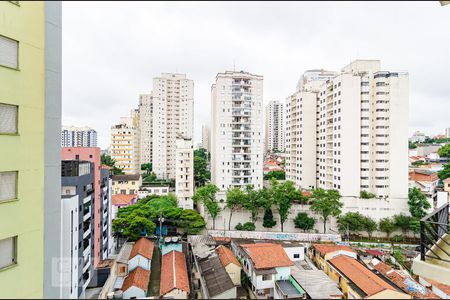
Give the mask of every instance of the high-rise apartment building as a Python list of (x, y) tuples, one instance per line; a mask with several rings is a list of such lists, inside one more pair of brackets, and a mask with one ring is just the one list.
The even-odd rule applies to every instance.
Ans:
[(211, 148), (210, 139), (210, 132), (211, 134), (210, 127), (207, 125), (203, 125), (202, 128), (202, 140), (201, 147), (205, 149), (209, 152), (211, 151), (210, 148)]
[(227, 71), (216, 75), (216, 82), (212, 86), (211, 91), (212, 95), (211, 104), (211, 165), (212, 181), (222, 192), (231, 187), (244, 187), (251, 184), (257, 189), (263, 188), (263, 76), (242, 72)]
[[(407, 73), (381, 71), (380, 60), (357, 60), (343, 68), (339, 74), (325, 81), (312, 80), (304, 85), (301, 90), (288, 99), (287, 120), (289, 152), (286, 166), (287, 170), (287, 178), (304, 188), (315, 187), (338, 190), (343, 197), (344, 203), (343, 211), (358, 211), (380, 217), (393, 214), (405, 209), (408, 189), (408, 121), (408, 96), (409, 86)], [(373, 193), (378, 201), (360, 201), (360, 195), (362, 191)]]
[(139, 96), (139, 126), (138, 124), (140, 135), (140, 148), (139, 152), (140, 161), (140, 165), (148, 163), (152, 163), (153, 139), (153, 99), (152, 94), (143, 94)]
[(445, 129), (445, 134), (446, 138), (450, 138), (450, 127)]
[(97, 147), (97, 133), (94, 129), (87, 127), (63, 126), (61, 132), (61, 147)]
[(192, 197), (194, 194), (194, 174), (193, 170), (194, 164), (194, 159), (193, 144), (191, 139), (180, 138), (176, 140), (176, 195), (178, 202), (178, 206), (187, 209), (193, 209), (193, 204)]
[(111, 127), (111, 147), (110, 145), (111, 158), (115, 160), (115, 165), (119, 168), (123, 170), (125, 174), (140, 174), (140, 149), (139, 145), (140, 139), (140, 131), (138, 127), (139, 114), (137, 110), (133, 110), (130, 117), (121, 117), (119, 124), (115, 125)]
[(152, 160), (153, 170), (156, 174), (158, 178), (167, 178), (174, 179), (176, 171), (176, 140), (178, 136), (192, 140), (193, 134), (194, 81), (186, 78), (185, 74), (162, 73), (162, 75), (153, 79), (153, 143)]
[(285, 148), (285, 143), (284, 120), (284, 108), (283, 104), (278, 101), (272, 101), (266, 106), (265, 119), (265, 151), (272, 151), (276, 150), (279, 151), (284, 152)]
[(0, 1), (1, 16), (0, 21), (0, 279), (0, 298), (59, 298), (60, 280), (55, 267), (60, 256), (60, 226), (61, 222), (60, 177), (61, 162), (59, 155), (60, 148), (61, 108), (61, 2), (44, 2)]

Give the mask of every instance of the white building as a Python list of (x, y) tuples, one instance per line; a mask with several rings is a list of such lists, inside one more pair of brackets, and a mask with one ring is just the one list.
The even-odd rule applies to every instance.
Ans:
[(178, 206), (185, 209), (193, 209), (193, 204), (192, 197), (194, 194), (194, 157), (192, 140), (188, 139), (178, 138), (176, 141), (176, 195), (178, 202)]
[(414, 133), (409, 140), (409, 141), (414, 143), (419, 142), (424, 142), (426, 139), (426, 135), (423, 133), (419, 131), (418, 131), (414, 132)]
[(205, 125), (203, 125), (202, 128), (202, 148), (206, 149), (209, 153), (210, 151), (211, 146), (210, 141), (210, 130), (209, 126)]
[(139, 129), (137, 128), (139, 115), (138, 111), (133, 110), (130, 117), (121, 117), (119, 124), (115, 125), (111, 127), (111, 147), (110, 145), (111, 158), (115, 160), (117, 167), (121, 169), (127, 174), (140, 174), (139, 141)]
[(265, 123), (265, 151), (271, 151), (276, 150), (284, 152), (285, 145), (284, 118), (284, 108), (283, 104), (278, 101), (272, 101), (266, 106)]
[(153, 99), (152, 94), (143, 94), (139, 96), (139, 119), (140, 145), (139, 155), (140, 159), (140, 164), (152, 163), (152, 155), (153, 133)]
[(61, 147), (97, 147), (97, 132), (93, 129), (89, 127), (62, 126), (61, 135)]
[(211, 170), (212, 182), (223, 192), (230, 187), (243, 187), (250, 184), (257, 189), (263, 188), (263, 77), (245, 72), (226, 71), (225, 73), (218, 73), (216, 77), (216, 83), (212, 85), (211, 91), (212, 95), (211, 114)]
[(161, 77), (153, 78), (153, 153), (152, 158), (153, 170), (156, 174), (158, 178), (164, 178), (175, 179), (175, 174), (176, 140), (179, 135), (185, 138), (193, 138), (193, 132), (194, 84), (193, 80), (187, 79), (185, 74), (180, 74), (162, 73)]
[(450, 138), (450, 127), (445, 129), (445, 134), (446, 138)]
[[(287, 178), (294, 181), (299, 186), (305, 188), (315, 187), (338, 190), (344, 199), (343, 211), (359, 211), (364, 214), (370, 214), (378, 218), (392, 215), (401, 211), (407, 211), (408, 175), (408, 109), (409, 81), (407, 73), (381, 71), (380, 60), (357, 60), (344, 67), (340, 73), (326, 81), (306, 81), (301, 90), (288, 99), (289, 106), (287, 112), (288, 141)], [(376, 200), (360, 199), (360, 191), (367, 191), (376, 195)]]

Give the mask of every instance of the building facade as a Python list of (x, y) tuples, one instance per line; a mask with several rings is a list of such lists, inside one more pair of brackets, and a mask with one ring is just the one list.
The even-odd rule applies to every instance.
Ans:
[(139, 144), (140, 138), (140, 132), (138, 126), (139, 114), (137, 110), (133, 110), (130, 117), (122, 117), (118, 125), (111, 126), (111, 149), (110, 147), (111, 158), (115, 160), (117, 167), (123, 170), (125, 174), (140, 174), (140, 156), (139, 158), (140, 150)]
[(192, 140), (179, 138), (176, 142), (176, 195), (178, 203), (178, 206), (184, 209), (193, 209), (193, 204), (192, 197), (194, 194), (194, 156)]
[(94, 129), (87, 127), (63, 126), (61, 133), (61, 147), (97, 147), (97, 133)]
[(61, 298), (77, 299), (84, 297), (85, 291), (93, 276), (94, 260), (93, 262), (94, 246), (94, 214), (95, 208), (94, 169), (94, 164), (88, 161), (76, 160), (62, 160), (61, 176), (62, 180), (61, 184), (62, 212), (62, 252), (63, 264), (61, 264), (64, 281)]
[(211, 145), (210, 142), (210, 129), (208, 125), (203, 125), (202, 128), (202, 140), (201, 147), (205, 149), (209, 152), (210, 152)]
[(228, 71), (216, 74), (216, 82), (212, 85), (211, 92), (212, 96), (211, 101), (211, 174), (212, 182), (223, 192), (231, 187), (244, 187), (249, 184), (260, 190), (263, 185), (263, 150), (263, 77), (245, 72)]
[(61, 2), (28, 2), (2, 1), (0, 7), (2, 14), (0, 22), (0, 192), (0, 295), (5, 298), (59, 298), (60, 288), (60, 279), (56, 273), (55, 264), (60, 256), (60, 248), (56, 246), (60, 244), (61, 203), (60, 198), (60, 161), (59, 157), (61, 118)]
[[(302, 91), (289, 98), (288, 117), (288, 158), (286, 163), (287, 177), (303, 188), (315, 188), (334, 189), (339, 191), (344, 201), (343, 211), (357, 211), (373, 214), (379, 217), (389, 216), (407, 209), (406, 205), (408, 189), (408, 106), (409, 82), (407, 73), (381, 71), (380, 60), (357, 60), (342, 69), (341, 73), (325, 81), (306, 81)], [(377, 202), (369, 203), (360, 200), (360, 194), (363, 190), (375, 195)]]
[(185, 74), (162, 73), (162, 75), (153, 79), (153, 149), (152, 160), (153, 170), (158, 178), (167, 179), (175, 179), (175, 174), (176, 140), (179, 135), (185, 138), (192, 139), (193, 135), (194, 84), (193, 80), (187, 79)]
[(117, 194), (137, 194), (137, 192), (140, 188), (142, 184), (142, 180), (141, 175), (137, 174), (132, 174), (128, 175), (112, 175), (112, 185), (113, 189), (112, 190), (114, 195)]
[(272, 101), (266, 106), (265, 117), (265, 152), (272, 151), (279, 151), (284, 152), (285, 144), (284, 119), (284, 108), (283, 104), (278, 101)]
[(139, 125), (140, 137), (139, 135), (140, 143), (140, 148), (139, 153), (140, 161), (140, 165), (148, 163), (152, 163), (153, 139), (153, 99), (152, 94), (143, 94), (139, 96)]

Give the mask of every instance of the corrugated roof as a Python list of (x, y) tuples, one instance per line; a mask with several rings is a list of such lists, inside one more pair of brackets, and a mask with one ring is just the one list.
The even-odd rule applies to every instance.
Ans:
[(116, 260), (118, 262), (127, 264), (133, 247), (133, 243), (128, 242), (124, 244), (123, 245), (120, 251)]
[(337, 284), (326, 275), (323, 271), (319, 270), (300, 270), (295, 266), (291, 268), (291, 276), (305, 291), (312, 299), (323, 299), (338, 298), (342, 298), (342, 293), (337, 286)]
[(232, 281), (221, 262), (217, 255), (211, 255), (211, 256), (197, 260), (200, 270), (201, 275), (204, 279), (208, 292), (208, 297), (214, 297), (223, 293), (235, 287)]

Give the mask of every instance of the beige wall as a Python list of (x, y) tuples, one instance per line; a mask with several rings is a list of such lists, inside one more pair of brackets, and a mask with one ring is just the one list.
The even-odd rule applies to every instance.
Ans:
[(171, 291), (162, 296), (162, 298), (166, 298), (181, 299), (187, 299), (188, 297), (187, 293), (183, 291), (178, 289), (175, 289)]
[[(136, 194), (139, 189), (141, 185), (141, 179), (137, 180), (130, 181), (113, 181), (112, 184), (113, 194), (121, 194), (121, 190), (125, 190), (125, 194)], [(118, 183), (121, 182), (120, 184)]]
[(241, 270), (242, 268), (232, 263), (229, 263), (225, 268), (231, 279), (234, 285), (239, 286), (241, 285)]
[(383, 291), (366, 298), (367, 299), (412, 299), (412, 297), (410, 295), (403, 293), (391, 290), (385, 290)]

